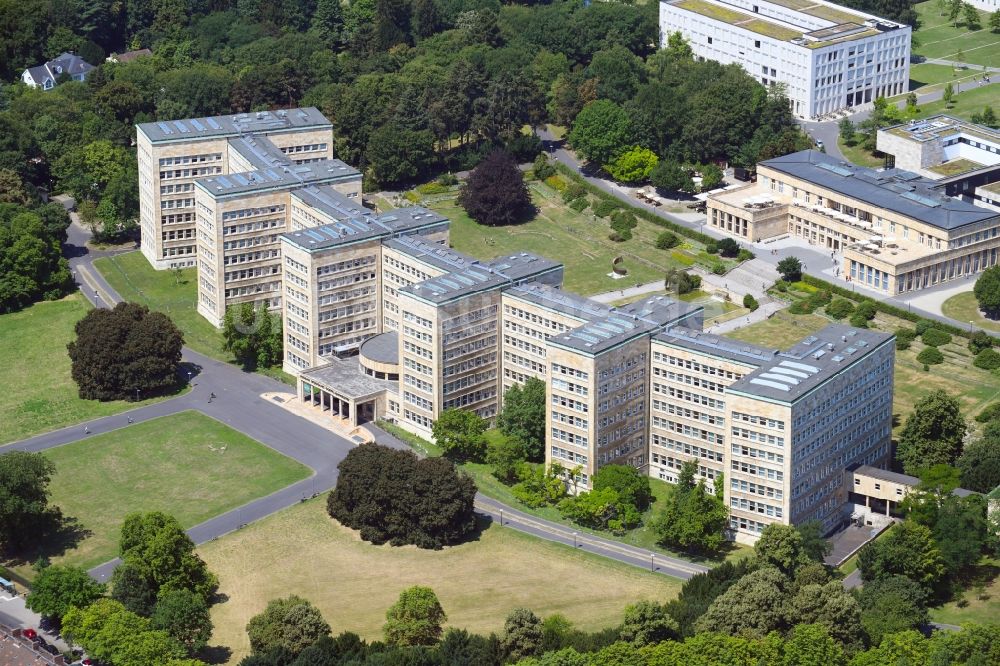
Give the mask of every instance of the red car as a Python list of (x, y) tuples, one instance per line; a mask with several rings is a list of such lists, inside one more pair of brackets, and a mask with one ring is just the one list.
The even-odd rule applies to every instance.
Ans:
[(33, 640), (37, 637), (37, 633), (33, 628), (28, 628), (23, 631), (23, 635), (29, 639)]

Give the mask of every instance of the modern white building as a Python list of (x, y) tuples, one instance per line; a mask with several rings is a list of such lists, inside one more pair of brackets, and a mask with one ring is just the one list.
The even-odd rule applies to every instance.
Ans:
[(765, 85), (784, 84), (794, 116), (810, 118), (870, 103), (880, 96), (887, 97), (905, 92), (908, 87), (911, 31), (909, 26), (818, 0), (660, 0), (660, 33), (663, 46), (671, 33), (680, 32), (690, 44), (695, 57), (725, 63), (737, 63)]
[(1000, 0), (967, 0), (967, 2), (981, 11), (994, 12), (1000, 10)]

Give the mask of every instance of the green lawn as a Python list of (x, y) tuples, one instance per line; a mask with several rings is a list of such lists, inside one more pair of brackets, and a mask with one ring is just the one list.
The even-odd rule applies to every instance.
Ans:
[[(533, 200), (539, 211), (535, 219), (522, 224), (505, 227), (485, 227), (474, 222), (457, 203), (453, 194), (428, 197), (428, 205), (451, 220), (450, 242), (455, 249), (481, 259), (490, 259), (505, 254), (526, 251), (533, 252), (562, 262), (565, 266), (564, 289), (586, 295), (618, 290), (634, 285), (662, 279), (666, 270), (672, 267), (684, 268), (699, 262), (706, 264), (717, 261), (704, 253), (702, 245), (686, 240), (682, 246), (671, 251), (657, 250), (654, 245), (656, 238), (664, 229), (640, 218), (631, 240), (617, 243), (608, 239), (610, 229), (608, 220), (594, 217), (590, 209), (577, 213), (564, 204), (558, 191), (542, 183), (532, 181), (529, 185)], [(625, 278), (617, 280), (609, 277), (613, 259), (622, 256), (628, 273)]]
[[(526, 513), (568, 526), (583, 534), (594, 534), (648, 550), (694, 561), (699, 559), (686, 554), (664, 548), (656, 543), (656, 536), (649, 523), (661, 506), (671, 485), (657, 479), (649, 478), (655, 502), (643, 517), (643, 524), (619, 537), (608, 532), (592, 530), (578, 525), (564, 518), (554, 506), (535, 508), (525, 506), (512, 494), (511, 489), (493, 476), (489, 464), (465, 463), (460, 466), (475, 482), (479, 491), (485, 495)], [(409, 445), (422, 456), (441, 456), (441, 449), (433, 443), (416, 436), (392, 424), (380, 422), (381, 427)], [(750, 548), (731, 542), (719, 557), (708, 558), (710, 562), (739, 559), (752, 552)], [(504, 436), (495, 430), (487, 432), (488, 440)]]
[[(179, 277), (172, 271), (155, 271), (141, 253), (137, 251), (98, 259), (93, 264), (124, 300), (146, 304), (151, 309), (168, 314), (184, 335), (185, 344), (195, 351), (224, 362), (234, 362), (234, 356), (222, 350), (223, 339), (221, 330), (217, 329), (197, 312), (197, 268), (182, 269)], [(295, 381), (278, 367), (258, 371), (293, 386)]]
[(51, 484), (51, 502), (91, 533), (75, 547), (53, 561), (90, 568), (113, 558), (117, 553), (117, 541), (123, 517), (129, 512), (161, 510), (174, 516), (187, 528), (310, 476), (308, 468), (213, 419), (198, 412), (184, 412), (134, 425), (44, 452), (57, 469)]
[(955, 599), (939, 607), (929, 609), (930, 619), (935, 622), (958, 625), (965, 623), (978, 623), (995, 622), (1000, 615), (1000, 559), (985, 557), (975, 569), (968, 580), (962, 581), (963, 590), (957, 593)]
[(220, 590), (228, 600), (212, 607), (213, 635), (211, 644), (231, 647), (230, 663), (236, 663), (250, 652), (245, 626), (252, 616), (262, 611), (269, 600), (295, 593), (313, 602), (337, 633), (350, 630), (369, 640), (381, 639), (386, 610), (396, 601), (401, 590), (417, 584), (433, 588), (447, 615), (446, 626), (483, 634), (502, 631), (505, 618), (516, 607), (527, 607), (543, 618), (562, 613), (578, 630), (594, 631), (621, 623), (625, 606), (644, 599), (665, 602), (677, 596), (681, 581), (492, 524), (470, 541), (440, 550), (371, 545), (327, 516), (325, 496), (296, 505), (198, 549), (210, 569), (220, 577)]
[(725, 334), (727, 337), (752, 343), (769, 348), (786, 350), (807, 336), (820, 330), (831, 323), (830, 319), (817, 315), (794, 315), (783, 310), (777, 312), (769, 319), (736, 330)]
[(950, 318), (963, 323), (972, 322), (976, 327), (1000, 333), (1000, 320), (988, 319), (981, 312), (974, 294), (971, 290), (972, 286), (970, 282), (970, 291), (960, 293), (950, 297), (941, 306), (942, 314)]
[(71, 365), (66, 346), (75, 336), (73, 327), (90, 309), (90, 305), (81, 294), (75, 293), (58, 301), (38, 303), (16, 313), (0, 315), (0, 385), (10, 390), (9, 397), (0, 403), (0, 443), (15, 441), (43, 432), (106, 416), (156, 401), (160, 398), (134, 403), (119, 401), (103, 402), (79, 398), (76, 386), (71, 377)]
[(884, 166), (884, 159), (881, 157), (877, 157), (868, 151), (859, 143), (852, 146), (847, 145), (839, 136), (837, 140), (839, 148), (847, 160), (857, 165), (872, 168), (878, 168)]
[(962, 22), (957, 28), (942, 14), (936, 0), (929, 0), (913, 6), (920, 18), (920, 27), (914, 34), (914, 40), (917, 44), (913, 49), (913, 54), (925, 57), (959, 61), (981, 65), (996, 65), (1000, 60), (1000, 41), (997, 36), (989, 31), (989, 13), (979, 10), (981, 28), (973, 31), (968, 30)]
[[(995, 109), (1000, 107), (1000, 83), (995, 76), (991, 84), (966, 90), (964, 85), (960, 87), (962, 91), (957, 93), (953, 104), (950, 108), (941, 100), (919, 105), (917, 117), (924, 118), (935, 115), (946, 114), (970, 121), (973, 114), (981, 113), (987, 105), (992, 105)], [(1000, 62), (1000, 52), (998, 56), (997, 62)], [(998, 38), (998, 45), (1000, 45), (1000, 38)]]
[(930, 86), (956, 80), (962, 72), (949, 65), (945, 65), (925, 63), (912, 65), (910, 69), (910, 90), (915, 90), (923, 87)]

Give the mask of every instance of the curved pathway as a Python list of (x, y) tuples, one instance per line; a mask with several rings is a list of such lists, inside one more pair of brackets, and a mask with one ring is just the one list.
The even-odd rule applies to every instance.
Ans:
[[(0, 447), (0, 453), (11, 450), (40, 451), (79, 441), (89, 437), (129, 427), (129, 419), (138, 423), (188, 410), (196, 410), (217, 420), (312, 469), (314, 473), (308, 478), (210, 519), (186, 531), (196, 544), (207, 542), (333, 487), (337, 478), (337, 466), (355, 444), (260, 397), (264, 393), (287, 392), (287, 385), (263, 375), (245, 372), (233, 365), (210, 358), (185, 347), (183, 351), (184, 371), (190, 371), (192, 388), (188, 393), (165, 401), (53, 431)], [(582, 537), (565, 526), (526, 514), (480, 494), (475, 501), (480, 514), (502, 520), (503, 525), (552, 541), (576, 546), (602, 556), (683, 579), (708, 570), (707, 567), (588, 534)], [(120, 297), (92, 265), (95, 258), (130, 250), (94, 251), (85, 246), (90, 235), (74, 221), (64, 248), (82, 292), (96, 307), (106, 307), (120, 301)], [(93, 568), (89, 573), (99, 581), (107, 581), (120, 560), (116, 559)], [(406, 444), (380, 431), (379, 443), (409, 450)], [(217, 398), (208, 401), (213, 392)]]

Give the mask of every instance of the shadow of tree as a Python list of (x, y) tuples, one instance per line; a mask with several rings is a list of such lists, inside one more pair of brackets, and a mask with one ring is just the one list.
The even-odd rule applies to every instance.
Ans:
[(228, 662), (232, 655), (232, 651), (229, 647), (220, 645), (216, 646), (207, 646), (198, 652), (196, 657), (209, 664), (224, 664)]
[(77, 518), (63, 515), (58, 509), (54, 509), (45, 517), (36, 522), (29, 539), (22, 545), (12, 547), (4, 551), (5, 560), (9, 564), (16, 565), (35, 562), (41, 559), (49, 559), (60, 556), (77, 547), (82, 540), (92, 535), (90, 530), (83, 527)]

